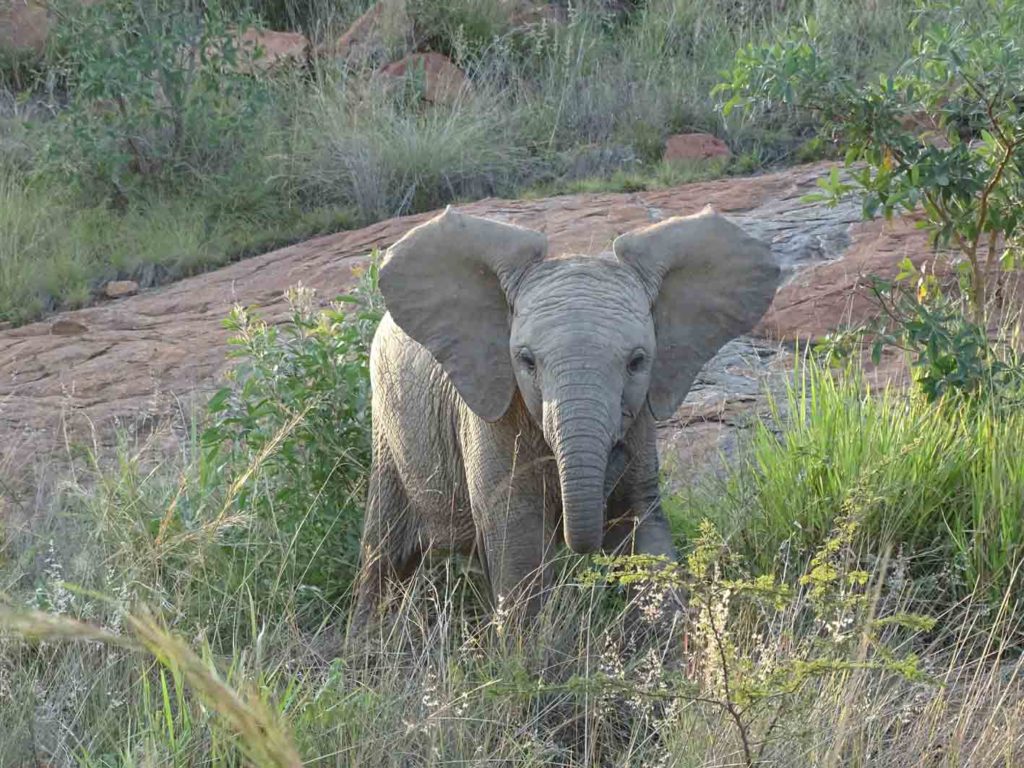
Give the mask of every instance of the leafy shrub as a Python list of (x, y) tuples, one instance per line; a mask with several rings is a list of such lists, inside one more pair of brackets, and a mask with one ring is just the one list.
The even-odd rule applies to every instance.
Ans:
[(808, 111), (821, 121), (822, 133), (842, 145), (852, 182), (843, 182), (837, 173), (822, 181), (822, 198), (833, 201), (854, 188), (862, 192), (865, 217), (922, 209), (935, 245), (953, 247), (963, 259), (974, 323), (986, 328), (991, 272), (1015, 266), (1022, 221), (1019, 202), (1024, 191), (1024, 117), (1019, 96), (1024, 87), (1024, 48), (1020, 43), (1024, 22), (1024, 4), (999, 0), (965, 9), (961, 3), (921, 3), (913, 27), (916, 35), (912, 56), (894, 71), (862, 84), (855, 80), (842, 60), (823, 55), (817, 44), (817, 25), (808, 22), (797, 36), (772, 44), (751, 44), (740, 52), (726, 82), (716, 89), (727, 98), (723, 108), (726, 115), (737, 107), (766, 111), (782, 106)]
[(280, 327), (265, 323), (242, 308), (234, 309), (225, 324), (234, 334), (230, 341), (236, 361), (229, 386), (216, 393), (208, 407), (212, 423), (203, 433), (204, 461), (203, 485), (209, 487), (237, 475), (232, 505), (274, 540), (285, 542), (283, 550), (261, 546), (261, 536), (241, 535), (229, 543), (243, 559), (262, 563), (256, 578), (304, 585), (332, 605), (346, 593), (358, 563), (358, 545), (370, 458), (370, 397), (368, 363), (370, 342), (382, 311), (376, 288), (377, 270), (375, 261), (362, 274), (358, 288), (328, 309), (315, 309), (311, 290), (300, 287), (289, 292), (291, 319)]
[(916, 268), (909, 259), (904, 259), (894, 280), (869, 277), (867, 284), (881, 312), (863, 325), (831, 334), (814, 348), (832, 362), (846, 358), (866, 344), (870, 344), (872, 361), (877, 365), (885, 347), (901, 349), (911, 356), (911, 372), (918, 389), (929, 403), (941, 402), (957, 407), (980, 400), (1012, 406), (1019, 405), (1024, 394), (1024, 364), (1014, 346), (1001, 339), (991, 340), (985, 329), (964, 315), (961, 305), (943, 293), (934, 274)]
[[(893, 610), (891, 595), (882, 596), (886, 573), (871, 574), (859, 567), (860, 558), (852, 545), (859, 525), (855, 513), (836, 519), (836, 528), (824, 539), (792, 586), (776, 563), (771, 570), (753, 574), (738, 553), (733, 553), (712, 522), (703, 520), (685, 567), (644, 556), (599, 556), (596, 562), (610, 571), (590, 573), (590, 581), (631, 587), (641, 614), (648, 623), (658, 621), (671, 591), (686, 590), (690, 620), (686, 628), (689, 669), (679, 676), (666, 669), (654, 690), (627, 686), (625, 693), (650, 711), (653, 704), (667, 705), (669, 723), (684, 702), (697, 702), (719, 709), (739, 745), (742, 766), (762, 765), (781, 737), (777, 732), (780, 711), (795, 714), (811, 705), (807, 695), (816, 680), (854, 670), (874, 670), (917, 681), (928, 679), (915, 654), (895, 652), (900, 628), (906, 637), (935, 627), (934, 619)], [(608, 674), (606, 666), (594, 677), (602, 696), (614, 699), (624, 679)]]
[(254, 52), (242, 49), (235, 28), (247, 26), (246, 18), (229, 20), (214, 3), (200, 10), (171, 0), (114, 0), (76, 9), (59, 28), (58, 43), (74, 104), (61, 115), (63, 130), (51, 147), (51, 160), (59, 170), (76, 178), (90, 197), (125, 205), (142, 191), (202, 182), (209, 173), (229, 173), (242, 147), (247, 147), (254, 123), (267, 101), (267, 91), (258, 80), (240, 71), (244, 58)]

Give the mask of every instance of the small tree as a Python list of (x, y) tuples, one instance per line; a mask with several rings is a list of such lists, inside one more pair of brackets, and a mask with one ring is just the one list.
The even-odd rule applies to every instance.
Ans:
[(634, 712), (643, 712), (645, 703), (658, 702), (663, 709), (658, 727), (663, 727), (685, 712), (684, 702), (722, 714), (738, 744), (741, 757), (734, 765), (753, 766), (771, 764), (772, 745), (784, 737), (778, 731), (786, 716), (807, 709), (813, 700), (807, 696), (815, 684), (831, 677), (872, 670), (911, 681), (932, 683), (915, 654), (905, 652), (906, 640), (934, 628), (936, 621), (923, 615), (890, 611), (882, 605), (887, 565), (873, 575), (860, 568), (855, 539), (870, 490), (864, 486), (847, 501), (829, 537), (814, 551), (800, 554), (810, 557), (805, 571), (793, 583), (777, 572), (751, 574), (711, 521), (703, 520), (684, 566), (646, 555), (595, 556), (596, 568), (585, 575), (584, 583), (601, 583), (633, 588), (641, 622), (657, 623), (666, 603), (665, 592), (681, 591), (689, 595), (682, 667), (651, 676), (639, 663), (627, 674), (623, 666), (603, 657), (601, 667), (593, 679), (606, 703), (627, 696)]
[(82, 184), (88, 193), (126, 206), (138, 185), (159, 188), (182, 176), (195, 182), (207, 171), (227, 173), (236, 161), (242, 140), (253, 128), (253, 121), (267, 94), (262, 83), (244, 73), (245, 58), (260, 54), (259, 46), (245, 45), (236, 30), (252, 25), (251, 16), (230, 17), (216, 0), (201, 4), (154, 0), (113, 0), (71, 8), (64, 14), (56, 36), (57, 61), (68, 82), (72, 107), (59, 116), (65, 130), (49, 152), (57, 170)]
[(836, 171), (819, 183), (823, 191), (814, 197), (834, 202), (853, 189), (863, 193), (864, 217), (923, 209), (934, 246), (955, 248), (963, 257), (961, 269), (974, 323), (985, 328), (989, 302), (988, 277), (999, 265), (1012, 270), (1020, 246), (1024, 160), (1024, 47), (1024, 4), (1016, 0), (989, 0), (967, 10), (962, 3), (921, 3), (913, 25), (917, 35), (912, 56), (894, 73), (884, 73), (875, 82), (859, 83), (839, 63), (822, 58), (816, 46), (816, 28), (808, 21), (794, 38), (771, 45), (750, 45), (737, 55), (736, 63), (716, 92), (725, 98), (722, 109), (726, 116), (738, 107), (758, 114), (782, 104), (809, 112), (818, 120), (823, 136), (844, 148), (849, 182)]

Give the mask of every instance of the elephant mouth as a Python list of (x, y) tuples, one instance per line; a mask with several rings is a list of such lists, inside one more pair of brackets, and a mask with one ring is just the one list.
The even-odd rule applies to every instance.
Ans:
[(626, 453), (624, 441), (620, 440), (613, 445), (609, 453), (605, 479), (604, 496), (606, 501), (614, 490), (625, 471), (626, 465)]

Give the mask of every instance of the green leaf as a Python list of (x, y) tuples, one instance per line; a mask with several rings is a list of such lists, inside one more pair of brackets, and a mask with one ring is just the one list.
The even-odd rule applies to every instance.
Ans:
[(871, 359), (874, 365), (880, 365), (883, 348), (883, 341), (879, 339), (873, 343), (871, 351)]
[(909, 257), (906, 257), (900, 261), (898, 266), (899, 270), (894, 280), (898, 282), (903, 281), (910, 277), (918, 275), (917, 269)]
[(231, 394), (231, 390), (228, 388), (222, 388), (215, 393), (210, 399), (207, 404), (207, 409), (211, 412), (216, 413), (221, 411)]

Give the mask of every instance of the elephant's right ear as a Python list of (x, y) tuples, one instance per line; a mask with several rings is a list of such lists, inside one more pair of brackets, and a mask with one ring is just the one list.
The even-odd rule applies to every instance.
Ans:
[(742, 229), (708, 207), (696, 215), (676, 217), (618, 237), (612, 247), (618, 258), (636, 269), (651, 298), (658, 349), (648, 393), (648, 402), (655, 419), (667, 419), (677, 410), (702, 366), (729, 340), (750, 330), (768, 309), (781, 277), (768, 245), (747, 235)]
[(391, 317), (404, 332), (431, 352), (469, 407), (486, 421), (497, 421), (507, 411), (516, 387), (509, 354), (510, 313), (507, 295), (530, 265), (544, 258), (547, 246), (546, 236), (533, 230), (455, 212), (449, 207), (440, 215), (414, 228), (388, 249), (380, 269), (379, 285)]

